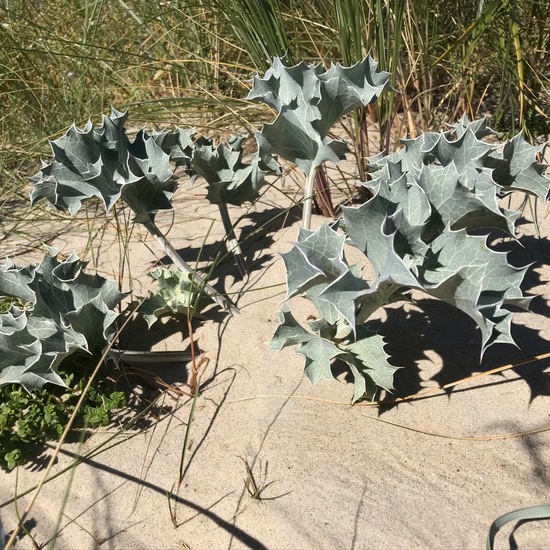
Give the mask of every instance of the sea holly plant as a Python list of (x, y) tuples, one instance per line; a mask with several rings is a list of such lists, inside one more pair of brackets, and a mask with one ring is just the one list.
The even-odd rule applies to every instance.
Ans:
[[(295, 246), (283, 256), (287, 272), (288, 298), (302, 296), (310, 300), (318, 310), (318, 318), (302, 328), (285, 303), (279, 314), (280, 324), (268, 346), (275, 350), (297, 344), (297, 352), (305, 356), (305, 371), (312, 382), (332, 378), (332, 362), (337, 359), (348, 364), (355, 379), (354, 401), (363, 398), (374, 399), (378, 388), (392, 391), (395, 368), (384, 351), (384, 339), (368, 330), (368, 320), (380, 307), (409, 298), (412, 291), (418, 291), (451, 304), (470, 316), (478, 325), (481, 335), (481, 353), (495, 343), (515, 344), (511, 331), (512, 311), (516, 308), (528, 309), (530, 298), (523, 295), (520, 286), (527, 268), (515, 268), (507, 262), (507, 254), (491, 249), (490, 238), (495, 231), (512, 236), (519, 213), (502, 207), (498, 199), (518, 189), (547, 201), (550, 191), (550, 179), (545, 173), (545, 166), (536, 161), (540, 149), (529, 145), (520, 134), (501, 147), (481, 141), (491, 133), (484, 120), (470, 122), (464, 118), (447, 132), (424, 134), (415, 139), (403, 140), (404, 148), (391, 155), (374, 157), (370, 162), (371, 180), (363, 183), (374, 196), (360, 207), (343, 207), (343, 218), (330, 226), (325, 224), (315, 231), (301, 228)], [(362, 251), (374, 269), (374, 279), (367, 281), (362, 277), (358, 266), (347, 264), (344, 251), (346, 243)]]
[(253, 203), (260, 197), (260, 190), (265, 184), (265, 175), (270, 174), (279, 174), (280, 170), (279, 165), (271, 155), (261, 157), (258, 152), (254, 153), (247, 162), (243, 162), (243, 145), (247, 136), (234, 136), (226, 143), (220, 143), (216, 148), (212, 143), (205, 140), (196, 143), (194, 147), (189, 171), (192, 178), (202, 177), (207, 182), (207, 199), (213, 204), (218, 205), (226, 234), (228, 239), (229, 249), (233, 252), (243, 279), (247, 272), (240, 246), (236, 238), (229, 214), (227, 205), (242, 206), (245, 202)]
[(66, 386), (57, 371), (59, 365), (68, 356), (78, 352), (96, 358), (100, 355), (115, 333), (114, 322), (118, 316), (114, 309), (124, 296), (117, 289), (114, 281), (109, 281), (96, 274), (92, 275), (84, 272), (86, 264), (74, 254), (64, 260), (59, 260), (55, 249), (51, 248), (39, 264), (18, 268), (9, 259), (0, 265), (0, 296), (14, 298), (15, 302), (8, 310), (0, 314), (0, 385), (19, 384), (29, 391), (40, 390), (45, 383)]
[(172, 209), (171, 199), (178, 183), (173, 170), (178, 166), (188, 171), (190, 167), (193, 148), (202, 140), (194, 137), (193, 131), (177, 128), (173, 131), (165, 130), (149, 134), (143, 130), (138, 133), (133, 142), (128, 139), (125, 129), (127, 114), (113, 109), (110, 116), (103, 116), (102, 124), (95, 126), (90, 122), (81, 130), (74, 125), (60, 138), (51, 142), (54, 159), (43, 167), (32, 179), (34, 186), (30, 196), (33, 203), (43, 198), (56, 207), (74, 214), (80, 209), (84, 200), (95, 197), (101, 200), (106, 210), (110, 210), (117, 200), (123, 200), (135, 213), (134, 222), (143, 224), (154, 237), (162, 249), (182, 271), (192, 274), (194, 284), (208, 294), (223, 308), (232, 313), (238, 313), (238, 308), (227, 298), (221, 295), (192, 269), (180, 256), (154, 222), (157, 211)]
[(193, 283), (191, 273), (159, 267), (153, 270), (147, 274), (156, 282), (156, 289), (140, 303), (138, 310), (146, 322), (149, 328), (161, 318), (166, 315), (183, 315), (190, 317), (199, 311), (204, 303), (203, 296)]
[(311, 217), (314, 180), (319, 167), (327, 160), (335, 164), (344, 158), (349, 149), (343, 141), (328, 138), (329, 131), (342, 116), (358, 108), (374, 102), (382, 92), (390, 90), (390, 74), (378, 69), (378, 64), (371, 56), (366, 57), (351, 67), (344, 67), (339, 64), (333, 65), (326, 71), (321, 65), (308, 65), (303, 62), (291, 67), (285, 66), (281, 59), (275, 58), (272, 65), (263, 78), (256, 76), (247, 99), (263, 102), (275, 109), (278, 114), (274, 122), (264, 125), (260, 133), (256, 135), (260, 148), (260, 154), (264, 156), (275, 154), (296, 164), (305, 174), (303, 227), (309, 230)]

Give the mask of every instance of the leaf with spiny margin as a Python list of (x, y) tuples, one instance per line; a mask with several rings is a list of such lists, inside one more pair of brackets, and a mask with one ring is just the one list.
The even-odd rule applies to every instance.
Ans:
[(128, 140), (124, 126), (128, 115), (113, 108), (110, 116), (104, 115), (101, 125), (94, 127), (90, 121), (82, 130), (73, 125), (61, 138), (50, 142), (54, 159), (49, 164), (44, 164), (39, 172), (30, 179), (35, 183), (30, 195), (32, 204), (44, 197), (56, 207), (74, 214), (80, 209), (84, 200), (94, 197), (101, 199), (107, 212), (121, 196), (137, 214), (136, 220), (152, 220), (157, 211), (171, 208), (171, 198), (176, 187), (176, 182), (169, 162), (181, 165), (189, 162), (190, 135), (179, 129), (173, 132), (166, 131), (149, 136), (146, 132), (140, 130), (133, 143)]
[(351, 270), (344, 257), (344, 246), (345, 236), (339, 234), (327, 224), (323, 224), (318, 230), (314, 231), (301, 230), (298, 241), (290, 251), (282, 255), (287, 269), (287, 299), (297, 294), (303, 294), (312, 301), (323, 318), (332, 325), (344, 321), (355, 331), (355, 317), (356, 301), (364, 292), (367, 287), (366, 283)]
[(375, 173), (387, 163), (401, 163), (403, 172), (408, 172), (417, 176), (424, 165), (433, 165), (448, 166), (452, 161), (456, 166), (460, 182), (484, 202), (493, 204), (496, 196), (518, 190), (527, 192), (537, 196), (543, 200), (547, 200), (550, 192), (550, 179), (545, 173), (547, 167), (536, 160), (544, 145), (534, 146), (528, 143), (521, 132), (501, 147), (483, 142), (482, 138), (494, 133), (486, 124), (485, 119), (470, 121), (464, 116), (451, 130), (440, 134), (431, 132), (425, 133), (414, 139), (402, 139), (404, 148), (387, 156), (380, 154), (370, 159), (369, 171)]
[(46, 383), (52, 383), (57, 385), (66, 386), (55, 370), (60, 361), (75, 350), (82, 349), (83, 339), (69, 327), (54, 326), (54, 321), (33, 323), (29, 312), (25, 312), (13, 307), (6, 313), (0, 314), (0, 385), (15, 384), (20, 384), (28, 391), (39, 389)]
[[(197, 299), (196, 285), (192, 284), (191, 275), (178, 270), (172, 270), (164, 268), (157, 268), (147, 274), (157, 283), (157, 287), (141, 304), (138, 311), (142, 314), (149, 328), (163, 316), (168, 314), (175, 315), (184, 315), (189, 316), (200, 309)], [(201, 302), (205, 294), (200, 294)]]
[(242, 148), (245, 137), (234, 136), (227, 144), (219, 144), (216, 148), (209, 144), (197, 144), (194, 149), (191, 164), (191, 169), (195, 175), (199, 175), (204, 178), (207, 183), (207, 199), (214, 204), (229, 204), (240, 206), (246, 202), (254, 203), (260, 195), (260, 190), (265, 183), (265, 177), (267, 173), (278, 173), (278, 163), (276, 171), (272, 170), (274, 160), (262, 162), (257, 153), (252, 156), (249, 162), (242, 162)]
[(381, 335), (362, 327), (358, 330), (356, 341), (342, 346), (350, 354), (341, 358), (350, 365), (354, 378), (354, 392), (353, 403), (362, 397), (373, 401), (378, 387), (391, 392), (394, 388), (394, 374), (399, 368), (388, 363), (389, 356), (384, 350), (385, 342)]
[[(438, 265), (436, 269), (420, 269), (420, 277), (425, 283), (424, 289), (427, 293), (442, 299), (467, 313), (478, 325), (482, 334), (482, 354), (492, 343), (501, 342), (515, 344), (510, 332), (512, 312), (505, 308), (510, 306), (527, 309), (531, 299), (523, 296), (520, 286), (528, 267), (517, 268), (507, 263), (507, 253), (491, 250), (486, 243), (487, 237), (470, 235), (465, 230), (453, 231), (446, 229), (432, 244), (432, 252), (437, 259)], [(445, 283), (445, 296), (441, 292), (441, 288)], [(456, 284), (450, 285), (454, 277)]]
[(35, 270), (31, 267), (16, 268), (11, 260), (7, 259), (0, 264), (0, 296), (4, 296), (17, 298), (27, 302), (35, 302), (36, 297), (33, 291), (28, 286), (33, 279)]
[(159, 132), (155, 131), (151, 133), (150, 137), (165, 153), (169, 155), (170, 160), (177, 166), (181, 166), (187, 171), (189, 171), (194, 148), (198, 144), (207, 145), (211, 145), (211, 140), (203, 136), (195, 137), (195, 130), (191, 129), (186, 130), (181, 128), (176, 127), (174, 131), (163, 130)]
[(305, 359), (304, 371), (313, 384), (324, 379), (330, 380), (334, 378), (331, 367), (332, 362), (337, 358), (349, 364), (355, 380), (353, 402), (363, 398), (373, 399), (377, 386), (391, 391), (393, 387), (393, 374), (398, 369), (387, 362), (388, 356), (384, 350), (385, 341), (379, 335), (362, 327), (358, 331), (357, 338), (353, 337), (348, 326), (346, 330), (329, 323), (324, 319), (309, 323), (309, 327), (314, 333), (305, 330), (294, 318), (285, 303), (278, 313), (280, 323), (272, 339), (267, 345), (272, 349), (278, 351), (287, 346), (297, 345), (296, 353), (303, 355)]
[(514, 191), (524, 191), (538, 197), (543, 201), (547, 201), (550, 195), (550, 177), (545, 174), (547, 166), (536, 161), (537, 156), (543, 149), (545, 145), (533, 146), (527, 142), (520, 133), (506, 143), (502, 151), (495, 151), (486, 161), (485, 165), (492, 169), (492, 174), (495, 181), (502, 189), (505, 194)]
[[(365, 252), (375, 267), (376, 279), (370, 283), (370, 288), (358, 302), (362, 306), (357, 317), (357, 322), (364, 322), (375, 310), (391, 300), (392, 293), (405, 289), (416, 289), (443, 300), (462, 310), (475, 320), (482, 332), (482, 352), (495, 341), (513, 342), (508, 329), (512, 312), (505, 308), (512, 306), (526, 308), (529, 300), (524, 298), (520, 288), (526, 269), (515, 268), (507, 263), (506, 254), (493, 251), (486, 246), (486, 237), (469, 235), (466, 230), (453, 231), (447, 228), (431, 243), (423, 256), (401, 256), (395, 246), (395, 234), (387, 235), (381, 229), (384, 225), (369, 215), (371, 205), (377, 202), (377, 196), (358, 208), (344, 208), (345, 229), (353, 245)], [(490, 306), (496, 308), (494, 312), (483, 308), (480, 296), (494, 296), (497, 301)], [(498, 317), (503, 322), (495, 323), (492, 317)]]
[(478, 139), (472, 130), (469, 127), (461, 136), (454, 139), (449, 133), (442, 133), (434, 152), (438, 165), (447, 166), (452, 163), (454, 164), (458, 173), (461, 174), (471, 167), (478, 169), (482, 169), (484, 165), (484, 160), (489, 154), (495, 150), (495, 146), (486, 143)]
[[(482, 339), (482, 352), (495, 343), (515, 344), (510, 331), (514, 308), (527, 308), (530, 298), (524, 296), (520, 287), (527, 268), (516, 268), (509, 264), (505, 253), (496, 252), (487, 246), (487, 236), (468, 233), (473, 230), (489, 233), (495, 227), (512, 234), (517, 213), (500, 207), (498, 203), (500, 174), (494, 174), (504, 161), (496, 162), (496, 148), (479, 140), (490, 132), (483, 121), (468, 122), (464, 119), (451, 130), (442, 134), (427, 134), (414, 140), (406, 140), (404, 149), (386, 157), (376, 156), (371, 167), (372, 179), (364, 184), (372, 191), (374, 197), (359, 207), (343, 207), (343, 220), (340, 224), (352, 245), (363, 251), (374, 267), (374, 281), (359, 281), (359, 272), (348, 267), (343, 252), (344, 238), (333, 229), (324, 226), (315, 231), (301, 229), (293, 249), (283, 256), (287, 269), (288, 297), (302, 295), (312, 301), (322, 317), (309, 326), (318, 336), (347, 352), (333, 356), (348, 362), (355, 378), (355, 400), (364, 394), (373, 399), (376, 383), (390, 391), (395, 368), (387, 363), (382, 340), (377, 340), (372, 349), (378, 350), (379, 370), (374, 374), (361, 366), (365, 360), (375, 363), (360, 343), (363, 325), (377, 309), (393, 302), (404, 299), (411, 290), (417, 290), (444, 301), (460, 309), (472, 318), (480, 328)], [(522, 171), (537, 170), (532, 165), (534, 150), (517, 137), (504, 149), (510, 172), (519, 175)], [(288, 312), (276, 335), (279, 339), (284, 328), (293, 336), (285, 340), (285, 345), (299, 344), (305, 354), (309, 351), (304, 343), (311, 340)], [(317, 345), (314, 350), (323, 357), (323, 373), (328, 374), (326, 363), (331, 354)]]
[(295, 163), (306, 173), (326, 161), (336, 163), (343, 158), (348, 150), (344, 142), (327, 138), (329, 130), (339, 118), (357, 108), (373, 102), (384, 91), (390, 90), (388, 73), (378, 70), (377, 63), (369, 55), (352, 67), (332, 66), (326, 71), (319, 65), (307, 65), (303, 63), (288, 68), (276, 57), (263, 78), (255, 75), (252, 88), (246, 99), (264, 102), (277, 110), (278, 115), (274, 122), (263, 126), (261, 133), (256, 135), (260, 148), (260, 155), (275, 154)]
[(472, 131), (478, 139), (482, 139), (485, 137), (490, 136), (495, 134), (494, 130), (487, 126), (487, 123), (485, 118), (478, 119), (473, 121), (470, 121), (468, 116), (464, 114), (457, 123), (450, 125), (457, 137), (459, 138), (468, 130)]
[(40, 264), (19, 269), (10, 262), (5, 264), (0, 271), (5, 276), (4, 280), (13, 281), (13, 274), (17, 280), (18, 285), (4, 284), (2, 291), (9, 296), (28, 297), (32, 306), (23, 311), (15, 307), (0, 315), (0, 384), (19, 383), (29, 391), (40, 388), (44, 383), (64, 384), (56, 371), (58, 365), (66, 357), (77, 351), (99, 356), (114, 334), (113, 324), (117, 316), (114, 309), (123, 296), (117, 289), (114, 281), (108, 281), (98, 275), (90, 275), (83, 272), (85, 265), (74, 253), (64, 261), (58, 261), (56, 250), (51, 248)]
[[(497, 185), (503, 185), (493, 167), (502, 165), (502, 161), (494, 160), (498, 157), (497, 146), (484, 143), (477, 137), (488, 135), (491, 131), (486, 127), (484, 119), (472, 122), (463, 119), (453, 130), (439, 134), (427, 133), (411, 140), (401, 140), (405, 148), (385, 157), (379, 155), (374, 158), (370, 170), (373, 180), (363, 184), (374, 193), (378, 192), (392, 202), (407, 205), (409, 201), (395, 201), (386, 189), (396, 185), (398, 177), (406, 177), (407, 189), (422, 188), (433, 210), (427, 217), (428, 221), (423, 229), (424, 241), (428, 235), (432, 240), (447, 224), (453, 229), (483, 229), (496, 228), (512, 234), (519, 213), (500, 207), (498, 203), (500, 191)], [(415, 221), (406, 216), (404, 222), (408, 221), (414, 225)]]
[(267, 345), (273, 350), (278, 351), (290, 345), (298, 345), (305, 341), (307, 341), (310, 335), (296, 320), (290, 311), (287, 304), (284, 304), (278, 312), (279, 322), (280, 323), (274, 335)]
[(272, 339), (268, 344), (271, 349), (278, 351), (290, 345), (299, 345), (295, 352), (305, 356), (305, 365), (304, 369), (306, 374), (313, 384), (317, 383), (320, 379), (333, 379), (331, 368), (331, 363), (334, 358), (345, 353), (332, 342), (316, 334), (313, 334), (304, 329), (296, 320), (289, 311), (288, 307), (285, 303), (278, 313), (280, 323)]

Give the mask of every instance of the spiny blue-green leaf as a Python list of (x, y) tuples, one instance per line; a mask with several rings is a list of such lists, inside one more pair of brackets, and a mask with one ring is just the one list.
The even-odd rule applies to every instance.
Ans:
[(545, 173), (547, 167), (536, 160), (537, 155), (543, 150), (544, 145), (534, 146), (525, 141), (521, 132), (505, 144), (502, 151), (495, 151), (486, 161), (486, 165), (493, 169), (492, 174), (495, 181), (505, 193), (517, 190), (527, 192), (536, 196), (545, 201), (549, 198), (550, 190), (550, 178)]
[(116, 288), (116, 284), (99, 276), (84, 273), (85, 264), (74, 253), (62, 262), (58, 259), (56, 249), (50, 249), (40, 264), (19, 269), (12, 264), (6, 264), (1, 271), (10, 280), (10, 275), (18, 276), (17, 296), (28, 296), (32, 306), (23, 311), (13, 307), (7, 312), (0, 315), (0, 385), (11, 383), (21, 384), (28, 390), (38, 389), (47, 382), (64, 385), (56, 371), (57, 367), (64, 358), (79, 350), (98, 357), (114, 334), (113, 324), (117, 316), (114, 309), (123, 296)]
[(166, 153), (168, 154), (170, 159), (176, 166), (180, 166), (188, 171), (189, 169), (194, 147), (198, 143), (205, 145), (210, 145), (212, 141), (202, 136), (196, 138), (194, 129), (184, 129), (176, 127), (173, 131), (163, 130), (159, 132), (153, 131), (150, 136), (153, 141)]
[(139, 310), (150, 327), (160, 318), (164, 315), (169, 314), (176, 315), (178, 314), (189, 315), (196, 311), (198, 305), (197, 300), (196, 285), (194, 285), (189, 274), (178, 270), (171, 270), (164, 268), (158, 268), (148, 273), (149, 275), (156, 283), (157, 287), (140, 305)]
[(282, 255), (287, 269), (287, 283), (288, 289), (287, 298), (301, 293), (311, 299), (321, 315), (329, 323), (334, 324), (345, 321), (354, 332), (355, 328), (355, 318), (356, 300), (363, 295), (367, 287), (366, 283), (351, 270), (344, 257), (344, 246), (345, 236), (339, 234), (327, 224), (323, 224), (317, 231), (301, 231), (298, 241), (290, 251)]
[(384, 350), (385, 343), (383, 338), (377, 334), (363, 327), (358, 331), (357, 338), (354, 342), (343, 346), (350, 353), (343, 358), (350, 366), (355, 379), (354, 402), (363, 397), (373, 400), (378, 387), (389, 391), (393, 390), (394, 375), (398, 368), (388, 363), (389, 356)]
[(467, 115), (463, 115), (459, 121), (454, 124), (451, 124), (451, 127), (458, 138), (459, 138), (468, 130), (472, 131), (477, 138), (481, 140), (485, 137), (494, 135), (496, 133), (491, 128), (487, 126), (487, 122), (485, 118), (478, 119), (473, 121), (470, 121)]
[(191, 163), (191, 168), (194, 173), (204, 178), (207, 183), (207, 199), (214, 204), (231, 204), (239, 206), (247, 202), (253, 203), (260, 195), (260, 189), (265, 183), (265, 175), (272, 171), (268, 166), (273, 166), (274, 158), (271, 162), (266, 159), (261, 160), (257, 152), (252, 156), (249, 162), (242, 162), (244, 137), (234, 136), (228, 144), (221, 144), (214, 148), (211, 144), (196, 144)]
[[(527, 268), (515, 268), (508, 263), (504, 252), (497, 252), (488, 248), (486, 244), (486, 237), (469, 235), (465, 230), (453, 231), (447, 229), (432, 244), (432, 250), (439, 264), (436, 269), (421, 269), (421, 279), (425, 281), (424, 290), (428, 293), (440, 298), (462, 310), (475, 320), (482, 332), (482, 354), (488, 346), (496, 342), (515, 343), (510, 332), (512, 312), (506, 308), (511, 306), (527, 309), (530, 299), (523, 296), (520, 286)], [(438, 287), (449, 281), (454, 277), (457, 283), (454, 288), (446, 284), (444, 297)]]
[[(392, 295), (397, 292), (416, 289), (443, 300), (461, 309), (477, 322), (482, 332), (482, 352), (489, 345), (498, 341), (513, 342), (509, 329), (512, 314), (508, 306), (526, 307), (528, 302), (523, 296), (520, 287), (525, 271), (508, 265), (505, 254), (490, 250), (486, 244), (486, 237), (469, 235), (466, 230), (453, 231), (446, 227), (431, 243), (424, 243), (425, 250), (423, 254), (408, 253), (406, 246), (397, 246), (397, 235), (411, 235), (406, 224), (400, 234), (402, 218), (391, 214), (396, 208), (388, 206), (388, 215), (381, 221), (384, 205), (392, 205), (386, 199), (376, 196), (359, 208), (344, 208), (344, 226), (352, 244), (364, 252), (373, 264), (376, 274), (375, 280), (369, 282), (369, 287), (356, 302), (361, 306), (357, 314), (357, 322), (365, 322), (376, 309), (392, 301)], [(496, 301), (490, 305), (494, 310), (484, 308), (479, 300), (484, 294), (494, 296)], [(395, 227), (394, 233), (388, 235), (384, 230), (389, 226)]]
[(286, 67), (280, 59), (275, 58), (271, 67), (266, 73), (264, 78), (254, 77), (252, 88), (246, 99), (264, 102), (277, 110), (278, 116), (273, 123), (264, 125), (262, 131), (257, 137), (261, 152), (278, 155), (297, 164), (305, 173), (327, 161), (336, 163), (344, 157), (348, 147), (343, 142), (329, 139), (327, 135), (333, 124), (342, 116), (360, 106), (373, 102), (384, 91), (389, 89), (389, 74), (378, 70), (376, 62), (369, 56), (352, 67), (332, 66), (326, 71), (319, 65), (308, 66), (303, 62), (292, 67)]
[(512, 311), (516, 308), (527, 308), (530, 299), (523, 295), (520, 286), (527, 268), (515, 268), (508, 263), (505, 253), (496, 252), (487, 246), (487, 236), (478, 234), (497, 228), (512, 234), (518, 214), (501, 207), (498, 200), (504, 185), (516, 186), (521, 177), (532, 183), (530, 191), (542, 197), (548, 186), (548, 179), (534, 162), (535, 150), (518, 137), (512, 140), (499, 156), (496, 146), (480, 141), (491, 132), (482, 121), (469, 122), (465, 119), (443, 134), (429, 133), (412, 140), (404, 140), (404, 149), (385, 157), (379, 155), (371, 161), (371, 181), (364, 183), (373, 194), (372, 198), (358, 208), (344, 207), (342, 228), (348, 237), (348, 242), (363, 252), (374, 267), (374, 280), (362, 281), (357, 270), (349, 268), (343, 253), (344, 237), (325, 225), (317, 231), (300, 230), (297, 241), (292, 250), (283, 256), (287, 268), (288, 297), (301, 295), (311, 300), (321, 316), (309, 326), (325, 344), (310, 344), (311, 337), (304, 335), (296, 320), (287, 311), (283, 325), (292, 337), (284, 339), (285, 345), (298, 344), (318, 375), (328, 375), (331, 354), (338, 350), (346, 353), (333, 355), (348, 363), (355, 378), (354, 401), (363, 396), (374, 398), (376, 386), (391, 390), (395, 368), (388, 363), (381, 338), (363, 337), (363, 325), (376, 310), (390, 303), (404, 299), (411, 290), (421, 291), (461, 309), (478, 324), (482, 338), (482, 352), (495, 343), (515, 343), (511, 334)]
[(363, 398), (373, 399), (378, 386), (389, 390), (393, 389), (393, 374), (398, 369), (387, 362), (388, 356), (383, 349), (385, 343), (380, 336), (364, 328), (359, 329), (356, 339), (351, 333), (349, 329), (341, 331), (338, 327), (329, 323), (324, 319), (309, 323), (309, 327), (312, 332), (305, 330), (292, 315), (285, 304), (278, 313), (280, 324), (268, 346), (277, 351), (289, 345), (297, 345), (296, 353), (303, 355), (305, 359), (304, 366), (305, 373), (314, 384), (323, 379), (334, 379), (331, 368), (332, 362), (337, 358), (347, 363), (352, 371), (355, 381), (353, 402)]
[(71, 311), (64, 315), (64, 319), (69, 322), (72, 329), (76, 332), (84, 336), (86, 343), (86, 351), (95, 356), (98, 357), (113, 335), (113, 324), (118, 316), (117, 312), (109, 309), (98, 295), (90, 301)]
[[(42, 334), (33, 334), (29, 331), (28, 322), (28, 314), (15, 308), (11, 308), (8, 312), (0, 314), (0, 385), (13, 384), (21, 384), (29, 391), (40, 388), (46, 383), (53, 383), (58, 385), (65, 386), (63, 381), (51, 366), (55, 361), (57, 353), (65, 354), (68, 348), (62, 343), (60, 338), (44, 339)], [(42, 348), (46, 345), (47, 349)]]
[(319, 166), (325, 162), (331, 162), (335, 164), (344, 159), (346, 154), (349, 150), (346, 144), (340, 141), (327, 138), (321, 139), (309, 123), (305, 123), (300, 113), (285, 110), (273, 124), (264, 124), (263, 128), (261, 133), (255, 133), (260, 149), (260, 155), (278, 155), (285, 159), (293, 162), (306, 174), (314, 167)]
[(546, 200), (550, 191), (550, 178), (545, 174), (546, 166), (538, 162), (537, 158), (543, 146), (533, 146), (526, 142), (521, 132), (502, 146), (485, 143), (481, 139), (494, 133), (486, 125), (485, 118), (471, 122), (464, 116), (450, 131), (439, 133), (428, 132), (414, 139), (402, 140), (404, 148), (388, 156), (378, 155), (371, 160), (370, 170), (377, 173), (387, 162), (397, 163), (401, 162), (403, 171), (417, 176), (424, 165), (433, 165), (447, 166), (453, 163), (456, 168), (460, 182), (469, 189), (491, 210), (496, 196), (516, 190), (525, 191)]
[(279, 351), (285, 347), (292, 345), (298, 345), (308, 340), (310, 335), (307, 330), (303, 329), (299, 323), (296, 320), (290, 311), (287, 304), (283, 304), (281, 308), (277, 313), (279, 320), (279, 325), (272, 338), (267, 344), (272, 350)]
[(334, 378), (331, 367), (332, 360), (344, 353), (334, 343), (319, 336), (311, 334), (308, 340), (304, 342), (296, 349), (296, 353), (303, 355), (305, 358), (305, 364), (304, 371), (312, 383), (315, 384), (322, 379), (329, 380)]
[(304, 369), (307, 376), (314, 384), (323, 379), (332, 379), (331, 363), (334, 358), (344, 353), (344, 351), (340, 349), (332, 342), (316, 334), (313, 334), (303, 328), (295, 319), (289, 311), (286, 303), (278, 313), (279, 317), (280, 323), (272, 339), (267, 345), (272, 349), (278, 351), (287, 346), (292, 345), (298, 345), (296, 352), (305, 357), (305, 365)]
[(322, 117), (313, 124), (321, 135), (327, 135), (332, 126), (345, 114), (350, 112), (359, 107), (368, 105), (375, 102), (382, 92), (393, 90), (389, 84), (390, 77), (389, 73), (378, 69), (378, 63), (369, 55), (351, 67), (345, 67), (338, 63), (334, 64), (324, 73), (319, 74), (319, 79), (325, 84), (321, 88), (321, 97), (318, 107)]
[[(396, 229), (395, 221), (401, 219), (398, 215), (395, 219), (391, 216), (399, 211), (398, 206), (377, 195), (371, 200), (357, 208), (343, 207), (345, 233), (349, 236), (351, 244), (365, 253), (375, 269), (377, 279), (382, 280), (386, 279), (398, 285), (410, 286), (416, 284), (416, 278), (411, 269), (416, 263), (415, 256), (411, 253), (414, 247), (421, 252), (419, 257), (423, 259), (427, 246), (423, 243), (403, 243), (404, 234), (411, 234), (410, 228), (406, 225), (402, 234)], [(420, 231), (415, 231), (417, 236)]]
[(14, 297), (29, 302), (34, 302), (36, 297), (34, 293), (28, 286), (33, 279), (34, 275), (33, 268), (26, 267), (20, 268), (16, 268), (10, 260), (8, 258), (0, 264), (0, 296)]
[[(514, 223), (518, 216), (516, 212), (505, 210), (498, 205), (498, 188), (494, 183), (492, 171), (485, 166), (489, 153), (495, 150), (494, 146), (487, 148), (477, 139), (472, 131), (468, 128), (458, 140), (452, 140), (450, 134), (431, 134), (412, 140), (404, 140), (405, 148), (385, 158), (377, 157), (372, 168), (372, 181), (364, 183), (372, 192), (377, 192), (394, 204), (400, 204), (405, 215), (404, 222), (411, 225), (424, 224), (423, 233), (433, 239), (438, 229), (432, 225), (440, 223), (439, 231), (448, 224), (454, 229), (497, 228), (512, 234)], [(411, 190), (422, 189), (424, 201), (421, 209), (416, 202), (411, 205)], [(401, 177), (405, 178), (408, 186), (403, 186), (397, 180)], [(405, 226), (397, 224), (403, 234)], [(395, 193), (395, 187), (401, 194), (400, 198)]]
[(101, 124), (94, 127), (90, 121), (82, 130), (73, 125), (61, 138), (50, 142), (54, 159), (41, 168), (40, 172), (30, 179), (35, 183), (31, 193), (31, 203), (44, 198), (58, 208), (74, 213), (80, 209), (84, 200), (95, 197), (100, 199), (108, 211), (122, 195), (138, 216), (146, 215), (153, 217), (158, 210), (171, 208), (170, 200), (176, 185), (170, 162), (181, 165), (188, 163), (189, 144), (190, 136), (178, 129), (171, 133), (166, 131), (149, 136), (145, 131), (139, 132), (132, 143), (126, 135), (125, 124), (128, 115), (113, 109), (110, 116), (104, 116)]

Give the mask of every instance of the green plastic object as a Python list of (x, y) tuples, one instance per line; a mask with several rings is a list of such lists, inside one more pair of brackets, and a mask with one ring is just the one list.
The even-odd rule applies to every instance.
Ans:
[(502, 526), (511, 521), (520, 520), (531, 520), (550, 519), (550, 505), (538, 505), (540, 506), (529, 507), (516, 510), (503, 515), (496, 519), (490, 526), (486, 547), (487, 550), (493, 550), (495, 537)]

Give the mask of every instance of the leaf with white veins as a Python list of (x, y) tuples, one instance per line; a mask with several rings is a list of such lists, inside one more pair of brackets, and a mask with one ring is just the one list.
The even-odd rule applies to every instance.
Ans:
[(85, 265), (75, 254), (63, 261), (58, 261), (56, 249), (51, 249), (40, 264), (19, 269), (9, 262), (2, 266), (0, 280), (1, 292), (9, 296), (28, 298), (30, 305), (24, 312), (14, 306), (7, 312), (0, 314), (0, 385), (15, 383), (23, 385), (28, 391), (41, 388), (44, 383), (64, 384), (57, 373), (57, 367), (64, 358), (78, 351), (99, 356), (114, 334), (113, 324), (118, 315), (114, 309), (123, 296), (116, 288), (116, 284), (97, 275), (90, 275), (83, 272)]
[(373, 399), (377, 386), (391, 391), (396, 368), (388, 363), (381, 337), (369, 333), (364, 324), (377, 309), (404, 298), (412, 290), (418, 290), (461, 309), (476, 322), (481, 332), (481, 353), (495, 343), (515, 344), (511, 332), (513, 309), (528, 307), (530, 298), (524, 296), (520, 287), (527, 268), (516, 268), (508, 263), (506, 254), (489, 249), (487, 235), (494, 227), (512, 235), (518, 214), (501, 207), (498, 201), (501, 192), (522, 188), (544, 199), (550, 187), (550, 181), (533, 157), (539, 149), (528, 145), (520, 135), (509, 142), (500, 154), (497, 147), (479, 140), (491, 133), (483, 120), (471, 122), (463, 119), (449, 131), (442, 134), (428, 133), (412, 140), (403, 140), (404, 148), (394, 154), (372, 158), (371, 180), (365, 183), (374, 196), (360, 207), (343, 207), (343, 220), (339, 224), (348, 237), (348, 242), (363, 252), (373, 265), (376, 277), (371, 281), (362, 281), (357, 269), (348, 266), (344, 256), (344, 235), (325, 225), (315, 231), (300, 229), (294, 248), (282, 255), (287, 270), (288, 298), (299, 295), (308, 298), (317, 308), (320, 318), (309, 325), (313, 335), (301, 327), (287, 309), (272, 343), (297, 344), (313, 379), (330, 376), (330, 360), (336, 358), (348, 363), (355, 380), (354, 401), (363, 397)]
[(262, 131), (257, 137), (261, 151), (271, 154), (276, 154), (295, 163), (306, 173), (328, 160), (335, 163), (342, 159), (347, 151), (347, 147), (342, 141), (330, 140), (327, 136), (331, 127), (339, 118), (357, 108), (373, 102), (384, 91), (389, 90), (389, 73), (378, 70), (377, 63), (368, 56), (352, 67), (343, 67), (339, 64), (331, 66), (326, 72), (319, 64), (309, 66), (302, 62), (292, 67), (286, 67), (279, 58), (275, 58), (272, 65), (263, 78), (254, 77), (253, 86), (246, 99), (264, 102), (277, 110), (278, 116), (273, 123), (264, 125)]

